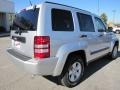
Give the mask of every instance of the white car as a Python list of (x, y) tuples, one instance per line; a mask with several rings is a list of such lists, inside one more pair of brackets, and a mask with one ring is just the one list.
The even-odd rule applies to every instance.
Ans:
[(7, 50), (8, 54), (13, 58), (11, 59), (14, 63), (14, 64), (32, 74), (37, 75), (45, 75), (58, 76), (60, 82), (64, 85), (68, 87), (73, 87), (77, 85), (80, 81), (84, 73), (84, 68), (91, 62), (103, 56), (108, 55), (113, 59), (117, 58), (117, 57), (119, 42), (116, 36), (112, 32), (108, 32), (106, 27), (102, 20), (98, 16), (93, 14), (90, 12), (69, 6), (59, 4), (50, 2), (45, 2), (38, 5), (28, 7), (17, 14), (13, 23), (11, 34), (11, 39), (12, 43), (11, 47)]
[(113, 32), (117, 33), (115, 34), (120, 34), (120, 28), (116, 27), (118, 28), (113, 28)]

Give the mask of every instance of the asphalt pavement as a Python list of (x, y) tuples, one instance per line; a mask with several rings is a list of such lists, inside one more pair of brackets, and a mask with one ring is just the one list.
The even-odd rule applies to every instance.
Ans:
[[(106, 57), (100, 59), (90, 64), (89, 65), (86, 70), (85, 74), (81, 83), (75, 87), (73, 88), (69, 88), (59, 85), (57, 85), (57, 79), (49, 76), (45, 77), (41, 76), (37, 76), (33, 77), (33, 76), (17, 68), (10, 60), (6, 52), (6, 47), (7, 49), (10, 45), (10, 41), (9, 37), (1, 37), (0, 40), (0, 90), (71, 90), (69, 89), (74, 90), (120, 90), (120, 51), (118, 57), (116, 60), (111, 61)], [(120, 37), (119, 35), (116, 36)]]

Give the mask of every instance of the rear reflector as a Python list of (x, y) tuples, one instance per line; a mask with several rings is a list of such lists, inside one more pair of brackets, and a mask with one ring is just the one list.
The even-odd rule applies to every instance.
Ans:
[(35, 53), (46, 53), (50, 50), (47, 49), (35, 49)]
[(50, 40), (49, 36), (35, 36), (34, 39), (34, 58), (46, 58), (50, 57)]
[(35, 48), (48, 48), (50, 46), (48, 45), (35, 45)]

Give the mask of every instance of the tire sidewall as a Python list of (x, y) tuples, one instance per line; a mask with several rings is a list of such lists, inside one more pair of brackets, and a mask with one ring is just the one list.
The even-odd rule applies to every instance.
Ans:
[[(72, 87), (73, 87), (79, 84), (81, 80), (82, 75), (83, 77), (84, 69), (84, 65), (83, 61), (80, 57), (76, 56), (72, 56), (69, 60), (70, 60), (69, 63), (68, 68), (67, 66), (67, 71), (65, 71), (65, 74), (64, 74), (62, 82), (63, 82), (65, 86)], [(81, 65), (81, 73), (79, 77), (75, 82), (71, 82), (69, 79), (69, 70), (71, 67), (75, 62), (79, 62)]]
[(113, 59), (116, 59), (117, 58), (117, 54), (114, 58), (114, 56), (113, 53), (115, 48), (117, 47), (117, 53), (118, 55), (118, 46), (116, 44), (113, 48), (111, 55), (112, 60)]

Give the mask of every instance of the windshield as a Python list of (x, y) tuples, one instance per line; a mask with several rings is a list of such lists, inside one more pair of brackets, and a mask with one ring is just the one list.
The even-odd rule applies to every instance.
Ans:
[(28, 30), (35, 31), (37, 28), (38, 15), (39, 9), (34, 9), (36, 10), (30, 9), (32, 10), (25, 10), (21, 12), (16, 15), (14, 21), (13, 22), (12, 29), (15, 30)]

